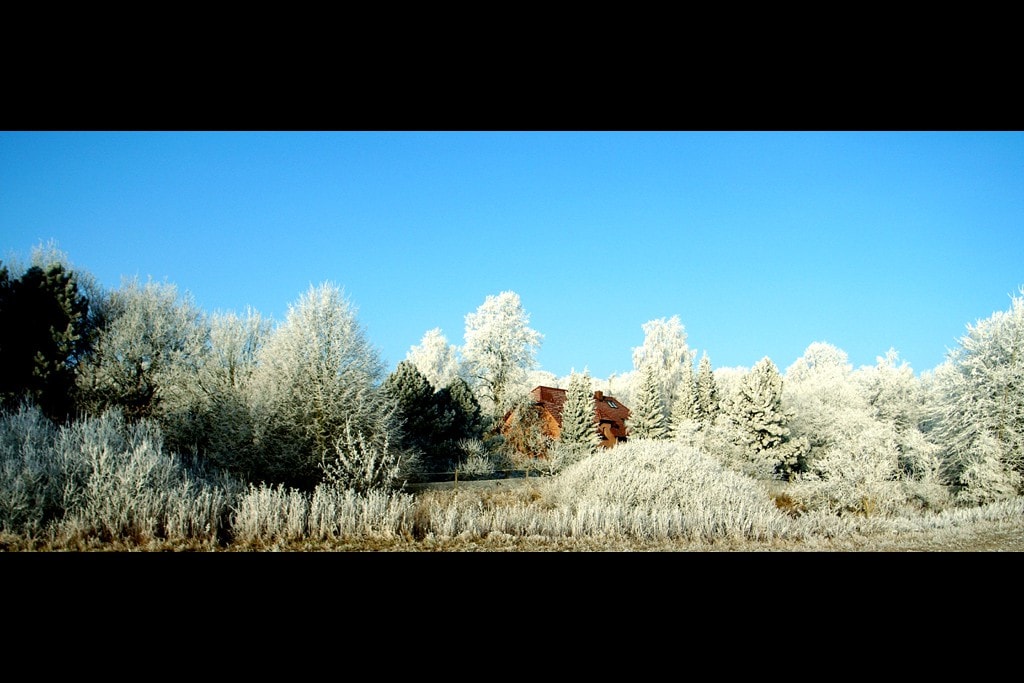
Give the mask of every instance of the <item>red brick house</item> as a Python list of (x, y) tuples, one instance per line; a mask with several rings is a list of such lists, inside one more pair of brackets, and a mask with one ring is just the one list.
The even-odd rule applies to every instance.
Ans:
[[(608, 448), (627, 440), (626, 421), (630, 414), (630, 410), (613, 397), (604, 395), (602, 391), (595, 391), (595, 420), (601, 439), (601, 446)], [(560, 438), (563, 407), (566, 399), (567, 390), (539, 385), (530, 392), (535, 407), (539, 410), (545, 434), (556, 440)], [(510, 420), (506, 415), (506, 426)]]

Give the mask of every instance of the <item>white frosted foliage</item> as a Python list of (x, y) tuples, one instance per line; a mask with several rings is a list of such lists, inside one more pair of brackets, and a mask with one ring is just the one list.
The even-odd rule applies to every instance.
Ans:
[(571, 373), (565, 401), (562, 412), (562, 421), (560, 441), (565, 444), (589, 453), (595, 452), (600, 442), (595, 423), (595, 402), (589, 374), (586, 370), (581, 373)]
[(506, 291), (496, 295), (489, 295), (475, 312), (466, 315), (464, 344), (461, 350), (473, 387), (483, 408), (495, 415), (503, 411), (515, 397), (513, 388), (524, 386), (527, 372), (537, 367), (536, 353), (544, 336), (529, 327), (529, 316), (524, 309), (518, 294), (512, 291)]
[(462, 370), (457, 348), (450, 344), (440, 328), (433, 328), (425, 333), (419, 345), (414, 346), (407, 352), (406, 359), (412, 362), (436, 390), (449, 386), (455, 379), (461, 376)]
[(638, 377), (647, 366), (652, 369), (659, 384), (659, 390), (666, 404), (671, 405), (674, 401), (680, 386), (691, 372), (696, 352), (690, 349), (687, 343), (687, 333), (678, 316), (674, 315), (670, 318), (655, 319), (643, 324), (644, 340), (642, 345), (633, 349), (633, 365)]

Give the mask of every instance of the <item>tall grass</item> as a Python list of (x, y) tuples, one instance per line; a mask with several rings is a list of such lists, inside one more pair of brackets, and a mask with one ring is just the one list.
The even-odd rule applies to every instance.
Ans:
[(401, 538), (408, 534), (413, 514), (413, 495), (373, 490), (363, 493), (329, 484), (321, 484), (310, 494), (282, 487), (253, 486), (239, 499), (232, 517), (232, 526), (235, 542), (251, 546), (290, 544), (306, 544), (315, 542), (348, 541), (359, 538), (376, 540)]
[(621, 547), (667, 544), (695, 548), (801, 543), (811, 550), (842, 539), (893, 538), (940, 532), (952, 537), (975, 524), (1019, 525), (1024, 513), (1024, 497), (968, 508), (950, 506), (948, 498), (918, 482), (876, 481), (859, 471), (841, 480), (762, 481), (732, 469), (700, 449), (677, 442), (635, 440), (566, 465), (558, 472), (496, 487), (463, 487), (415, 494), (379, 487), (364, 492), (329, 481), (310, 491), (242, 481), (199, 463), (186, 462), (166, 449), (157, 426), (144, 420), (132, 424), (116, 411), (57, 427), (28, 406), (0, 415), (0, 549), (100, 549), (112, 548), (196, 550), (465, 549), (553, 544), (584, 549), (591, 544)]

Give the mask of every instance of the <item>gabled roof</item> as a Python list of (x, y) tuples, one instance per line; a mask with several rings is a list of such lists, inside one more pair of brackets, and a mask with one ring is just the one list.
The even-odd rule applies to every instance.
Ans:
[[(595, 403), (595, 411), (598, 421), (611, 423), (612, 431), (616, 437), (626, 437), (626, 431), (625, 425), (630, 413), (629, 409), (615, 398), (598, 391), (594, 393)], [(538, 386), (531, 391), (531, 395), (536, 403), (540, 405), (551, 414), (561, 426), (563, 409), (567, 393), (565, 389), (543, 386)]]
[(563, 409), (567, 394), (566, 390), (557, 388), (542, 386), (538, 386), (531, 391), (531, 395), (536, 403), (541, 404), (557, 421), (561, 426)]

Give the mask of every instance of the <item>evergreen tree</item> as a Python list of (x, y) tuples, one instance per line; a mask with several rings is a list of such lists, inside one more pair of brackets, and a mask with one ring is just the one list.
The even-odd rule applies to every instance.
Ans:
[(697, 412), (697, 395), (694, 375), (692, 366), (687, 366), (684, 371), (679, 383), (676, 394), (671, 407), (670, 416), (670, 437), (679, 438), (689, 432), (695, 420)]
[(397, 416), (401, 424), (401, 435), (397, 440), (399, 445), (422, 452), (427, 449), (433, 440), (433, 433), (439, 417), (432, 387), (427, 379), (410, 360), (400, 361), (396, 368), (383, 382), (382, 391), (392, 398), (398, 407)]
[(788, 423), (791, 416), (784, 411), (782, 404), (782, 394), (783, 380), (777, 368), (769, 358), (765, 357), (754, 366), (742, 379), (728, 407), (727, 415), (736, 428), (736, 434), (748, 460), (757, 463), (766, 463), (774, 473), (787, 478), (797, 471), (797, 450), (787, 446), (789, 432)]
[(88, 349), (91, 333), (89, 329), (89, 301), (79, 289), (76, 274), (67, 270), (59, 263), (51, 263), (43, 267), (34, 265), (17, 278), (12, 278), (6, 266), (0, 265), (0, 407), (11, 408), (26, 399), (36, 404), (50, 418), (63, 421), (75, 413), (74, 392), (77, 365)]
[(596, 412), (594, 396), (591, 386), (591, 378), (585, 369), (583, 373), (571, 372), (565, 402), (562, 409), (562, 420), (560, 440), (563, 444), (583, 453), (595, 453), (600, 443), (600, 438), (597, 431), (595, 421)]
[(664, 402), (661, 392), (661, 385), (652, 366), (645, 366), (642, 372), (641, 382), (636, 400), (636, 406), (630, 411), (629, 426), (629, 434), (631, 438), (646, 439), (665, 439), (668, 435), (668, 430), (666, 424)]
[(487, 427), (487, 422), (477, 399), (468, 383), (462, 377), (457, 377), (447, 386), (439, 390), (439, 403), (446, 410), (452, 411), (454, 416), (449, 425), (449, 431), (445, 440), (452, 443), (456, 443), (464, 439), (477, 439), (482, 437)]
[(696, 406), (695, 417), (704, 429), (712, 424), (720, 409), (720, 400), (716, 381), (711, 366), (710, 358), (705, 353), (700, 360), (696, 382)]

